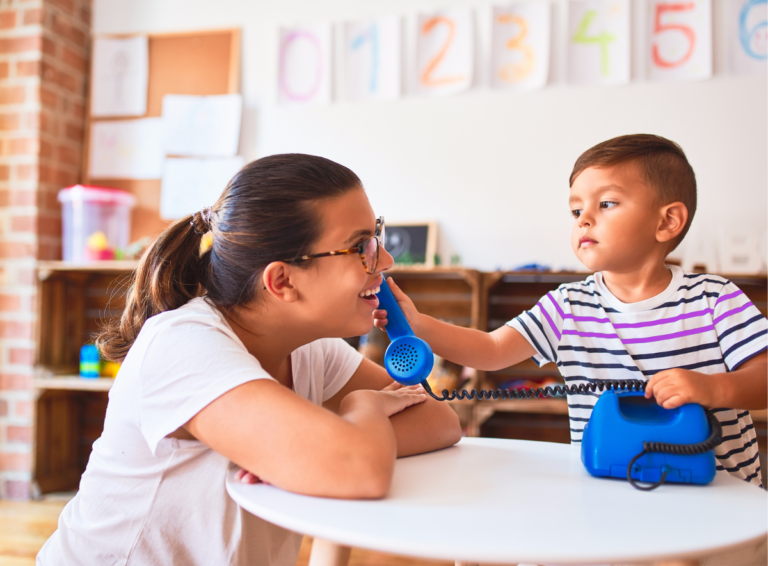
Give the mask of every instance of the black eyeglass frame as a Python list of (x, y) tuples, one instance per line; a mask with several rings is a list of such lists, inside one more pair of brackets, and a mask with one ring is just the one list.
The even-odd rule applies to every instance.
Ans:
[[(279, 260), (288, 263), (295, 263), (317, 258), (341, 255), (359, 254), (365, 270), (369, 274), (373, 274), (377, 266), (380, 250), (384, 247), (385, 239), (384, 216), (377, 218), (374, 235), (370, 238), (365, 239), (356, 246), (352, 248), (331, 251), (315, 254), (305, 255), (295, 258)], [(376, 241), (376, 254), (372, 261), (373, 265), (369, 267), (365, 252), (366, 247), (371, 240)]]

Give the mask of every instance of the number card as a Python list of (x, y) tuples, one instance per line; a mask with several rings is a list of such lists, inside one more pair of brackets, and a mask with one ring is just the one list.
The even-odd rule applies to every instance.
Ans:
[(729, 65), (731, 74), (765, 74), (768, 67), (768, 0), (728, 0), (726, 13), (728, 33)]
[(424, 94), (444, 95), (456, 93), (469, 89), (472, 83), (474, 59), (474, 24), (471, 9), (456, 9), (427, 14), (419, 14), (416, 48), (417, 91)]
[(400, 97), (401, 87), (401, 39), (400, 20), (397, 16), (379, 19), (344, 23), (344, 92), (347, 100), (383, 99), (394, 99)]
[(702, 79), (710, 77), (712, 73), (712, 37), (711, 0), (649, 0), (648, 31), (648, 78), (655, 80)]
[(331, 66), (332, 56), (331, 25), (316, 25), (296, 28), (281, 28), (279, 36), (278, 89), (278, 103), (283, 104), (328, 104), (331, 100)]
[(549, 67), (550, 49), (550, 4), (547, 2), (517, 3), (505, 7), (493, 6), (491, 69), (491, 83), (494, 88), (508, 90), (531, 90), (543, 88), (547, 83)]
[(569, 73), (569, 82), (577, 84), (596, 84), (611, 85), (628, 83), (630, 79), (630, 0), (574, 0), (569, 3), (569, 44), (568, 51)]

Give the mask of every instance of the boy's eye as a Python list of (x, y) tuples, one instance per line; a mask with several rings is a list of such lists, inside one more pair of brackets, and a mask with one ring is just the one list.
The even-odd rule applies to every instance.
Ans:
[(581, 212), (581, 210), (579, 209), (573, 209), (571, 212), (573, 217), (576, 218), (577, 218), (580, 216)]
[(618, 203), (611, 201), (603, 201), (600, 203), (600, 207), (604, 209), (608, 209), (613, 207), (618, 204)]

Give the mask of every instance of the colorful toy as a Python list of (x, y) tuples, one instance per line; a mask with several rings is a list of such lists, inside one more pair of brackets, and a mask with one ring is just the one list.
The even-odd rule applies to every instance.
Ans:
[(101, 357), (95, 344), (86, 344), (81, 348), (80, 355), (80, 360), (79, 373), (82, 378), (98, 378), (100, 375)]

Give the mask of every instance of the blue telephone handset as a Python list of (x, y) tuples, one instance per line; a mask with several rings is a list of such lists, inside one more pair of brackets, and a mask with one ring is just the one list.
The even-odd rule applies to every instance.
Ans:
[(393, 295), (385, 279), (381, 282), (380, 290), (377, 296), (379, 300), (379, 307), (387, 311), (387, 321), (386, 331), (391, 341), (385, 353), (384, 362), (386, 370), (393, 379), (404, 385), (414, 385), (424, 382), (431, 372), (434, 361), (434, 355), (429, 345), (423, 340), (415, 336), (406, 318)]
[[(549, 386), (542, 388), (454, 391), (442, 390), (442, 397), (435, 394), (426, 380), (435, 361), (430, 345), (415, 336), (385, 279), (378, 294), (379, 306), (387, 311), (387, 333), (392, 341), (385, 353), (385, 368), (393, 379), (405, 385), (421, 384), (433, 398), (442, 401), (457, 399), (525, 399), (554, 396), (602, 393), (584, 430), (581, 453), (582, 461), (589, 473), (594, 476), (626, 478), (636, 489), (651, 490), (666, 482), (705, 484), (711, 482), (715, 474), (714, 449), (722, 440), (722, 427), (713, 413), (696, 404), (688, 404), (675, 409), (663, 409), (654, 400), (643, 397), (646, 382), (638, 380), (606, 380), (568, 385)], [(640, 486), (637, 481), (654, 482), (649, 486)]]

